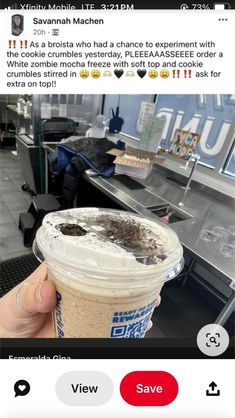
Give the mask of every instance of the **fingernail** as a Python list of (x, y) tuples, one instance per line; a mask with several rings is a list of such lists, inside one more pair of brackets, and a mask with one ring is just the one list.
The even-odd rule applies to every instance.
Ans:
[(161, 301), (161, 296), (159, 295), (156, 302), (156, 307), (158, 307), (160, 305)]
[(146, 331), (148, 331), (152, 328), (153, 324), (152, 320), (151, 319), (148, 323)]
[(36, 294), (36, 298), (38, 303), (42, 303), (42, 295), (41, 291), (42, 293), (42, 288), (45, 282), (46, 281), (42, 281), (37, 289)]

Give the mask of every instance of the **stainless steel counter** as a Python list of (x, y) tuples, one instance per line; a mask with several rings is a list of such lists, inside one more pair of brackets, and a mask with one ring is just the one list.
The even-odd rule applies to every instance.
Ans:
[(182, 244), (187, 250), (193, 258), (198, 260), (209, 268), (211, 273), (216, 273), (216, 276), (229, 286), (235, 289), (235, 256), (226, 256), (221, 253), (221, 248), (223, 244), (227, 244), (235, 246), (235, 226), (232, 233), (228, 233), (226, 237), (216, 237), (216, 242), (208, 242), (203, 239), (201, 234), (203, 230), (210, 230), (216, 226), (222, 227), (226, 230), (231, 230), (231, 225), (235, 225), (235, 214), (234, 206), (211, 196), (193, 186), (186, 196), (185, 205), (182, 209), (179, 204), (183, 197), (184, 191), (180, 186), (168, 179), (164, 172), (156, 167), (154, 167), (149, 177), (145, 180), (136, 180), (146, 187), (144, 188), (131, 188), (119, 181), (117, 176), (107, 179), (101, 177), (84, 175), (87, 181), (88, 181), (124, 208), (146, 216), (157, 217), (150, 210), (151, 207), (161, 208), (166, 202), (170, 203), (170, 210), (180, 215), (184, 220), (170, 224), (170, 227), (177, 233)]

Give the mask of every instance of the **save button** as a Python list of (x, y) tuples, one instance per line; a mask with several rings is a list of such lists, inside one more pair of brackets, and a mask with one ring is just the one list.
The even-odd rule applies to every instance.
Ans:
[(164, 406), (169, 404), (174, 401), (178, 393), (178, 384), (175, 378), (170, 373), (163, 371), (135, 371), (126, 375), (121, 382), (120, 387), (120, 392), (123, 399), (129, 404), (136, 406)]

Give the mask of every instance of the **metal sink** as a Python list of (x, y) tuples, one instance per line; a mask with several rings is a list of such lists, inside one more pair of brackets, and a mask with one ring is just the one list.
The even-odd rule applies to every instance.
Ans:
[(168, 214), (169, 218), (169, 223), (171, 223), (183, 221), (194, 217), (189, 213), (174, 206), (170, 205)]
[(177, 207), (166, 202), (165, 204), (160, 207), (148, 207), (147, 209), (157, 216), (160, 217), (168, 215), (169, 217), (169, 223), (173, 223), (183, 221), (192, 218), (193, 216), (189, 213), (185, 211), (180, 209)]

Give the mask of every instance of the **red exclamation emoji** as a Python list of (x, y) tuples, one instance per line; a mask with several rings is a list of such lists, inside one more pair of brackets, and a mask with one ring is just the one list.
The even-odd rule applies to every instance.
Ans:
[(20, 40), (20, 48), (23, 48), (23, 42), (24, 41)]
[(187, 70), (184, 70), (184, 78), (187, 78)]
[(180, 78), (180, 70), (177, 70), (177, 78)]
[(175, 70), (173, 68), (173, 78), (175, 78)]
[(191, 78), (192, 69), (191, 71), (191, 69), (187, 71), (189, 71), (189, 78)]
[(9, 48), (11, 48), (11, 42), (13, 41), (9, 40), (8, 43), (9, 41)]
[(25, 47), (26, 49), (28, 45), (28, 41), (26, 40), (25, 40)]
[(16, 40), (13, 40), (13, 47), (16, 48)]

